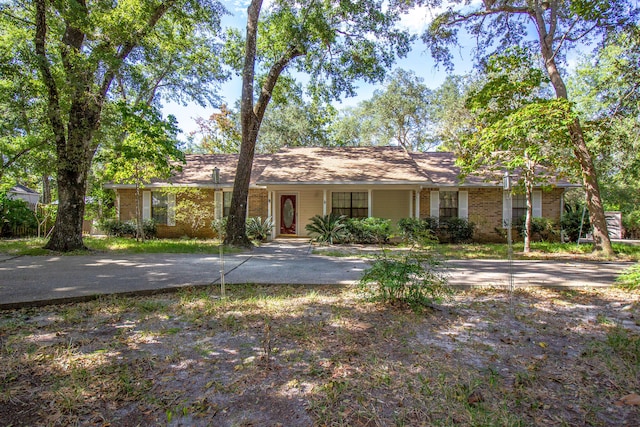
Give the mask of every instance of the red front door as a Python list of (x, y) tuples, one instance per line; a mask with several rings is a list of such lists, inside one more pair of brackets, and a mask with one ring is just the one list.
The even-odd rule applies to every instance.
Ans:
[(280, 210), (281, 216), (280, 227), (280, 234), (296, 235), (296, 195), (281, 195), (280, 200)]

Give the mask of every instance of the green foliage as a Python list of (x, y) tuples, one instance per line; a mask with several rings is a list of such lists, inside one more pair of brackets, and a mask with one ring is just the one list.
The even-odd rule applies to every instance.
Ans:
[(616, 280), (616, 285), (621, 288), (629, 290), (635, 290), (640, 289), (640, 264), (635, 264), (624, 271)]
[(267, 217), (264, 221), (259, 217), (251, 217), (247, 219), (246, 233), (249, 239), (262, 242), (267, 240), (270, 235), (274, 225), (273, 221), (271, 217)]
[(0, 237), (10, 237), (16, 234), (24, 235), (25, 234), (31, 234), (35, 235), (37, 228), (37, 222), (34, 212), (30, 210), (26, 202), (22, 200), (9, 198), (6, 193), (0, 193)]
[(175, 218), (176, 222), (187, 225), (194, 233), (209, 227), (214, 217), (215, 208), (213, 199), (207, 196), (207, 192), (201, 189), (183, 187), (168, 190), (176, 194)]
[(635, 368), (634, 371), (640, 367), (640, 335), (631, 331), (620, 325), (616, 325), (611, 331), (607, 333), (606, 345), (611, 349), (613, 353), (626, 363)]
[(623, 216), (623, 229), (624, 227), (625, 238), (636, 239), (640, 239), (640, 208), (631, 212), (625, 213)]
[(473, 239), (473, 235), (475, 231), (475, 224), (463, 218), (451, 218), (439, 219), (436, 233), (439, 237), (441, 241), (446, 241), (450, 243), (456, 243), (469, 242)]
[(452, 293), (439, 263), (435, 258), (419, 251), (412, 251), (408, 254), (396, 257), (389, 257), (385, 254), (376, 260), (370, 268), (366, 270), (359, 284), (361, 290), (373, 299), (388, 303), (394, 303), (399, 302), (407, 304), (415, 310), (419, 310), (441, 301)]
[(572, 242), (577, 242), (580, 237), (580, 228), (582, 222), (582, 235), (584, 236), (590, 229), (589, 211), (584, 211), (585, 208), (583, 203), (576, 202), (574, 203), (565, 203), (565, 209), (560, 222), (561, 229), (565, 240)]
[(311, 223), (307, 224), (305, 228), (314, 241), (331, 244), (344, 242), (348, 235), (347, 231), (347, 220), (346, 216), (331, 213), (323, 216), (317, 215), (310, 219)]
[(427, 218), (406, 218), (402, 219), (398, 222), (403, 238), (410, 243), (423, 242), (422, 244), (430, 244), (436, 241), (451, 243), (455, 243), (468, 242), (472, 240), (475, 229), (475, 224), (463, 218), (447, 218), (439, 219), (432, 216)]
[(346, 238), (350, 243), (367, 244), (383, 244), (389, 242), (391, 235), (391, 221), (387, 219), (371, 217), (369, 218), (351, 218), (346, 220), (346, 230), (347, 234)]
[[(135, 220), (126, 221), (122, 221), (115, 219), (107, 219), (99, 222), (99, 228), (106, 234), (111, 237), (126, 237), (135, 238), (138, 230), (137, 223)], [(155, 238), (157, 234), (157, 224), (152, 220), (144, 220), (142, 229), (146, 238)]]
[[(532, 218), (531, 229), (531, 241), (543, 241), (545, 242), (557, 240), (559, 236), (559, 228), (556, 222), (547, 218)], [(526, 233), (525, 221), (523, 220), (518, 222), (517, 227), (518, 234), (522, 237), (524, 237)]]
[(141, 187), (150, 182), (154, 178), (167, 178), (177, 167), (176, 162), (184, 162), (184, 155), (180, 149), (180, 144), (176, 137), (179, 131), (175, 117), (169, 116), (165, 120), (159, 110), (143, 104), (129, 105), (124, 102), (117, 102), (116, 107), (123, 136), (122, 140), (116, 143), (111, 150), (101, 153), (100, 160), (106, 164), (105, 177), (117, 183), (135, 184)]
[(428, 112), (430, 91), (421, 78), (417, 77), (414, 72), (397, 69), (387, 79), (384, 90), (376, 90), (371, 99), (363, 102), (359, 105), (364, 115), (369, 117), (370, 145), (387, 145), (393, 142), (409, 151), (427, 151), (433, 146), (428, 137), (429, 121)]
[(439, 242), (434, 232), (437, 228), (437, 219), (429, 217), (424, 219), (418, 218), (403, 218), (398, 221), (398, 226), (400, 229), (403, 241), (421, 246), (428, 245)]
[(228, 218), (226, 217), (222, 218), (216, 219), (211, 222), (211, 227), (214, 232), (215, 237), (216, 237), (221, 240), (225, 239), (226, 233), (227, 222)]

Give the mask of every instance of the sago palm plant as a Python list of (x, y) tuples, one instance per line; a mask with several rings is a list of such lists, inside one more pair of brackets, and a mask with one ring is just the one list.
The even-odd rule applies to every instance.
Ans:
[(314, 240), (319, 242), (332, 244), (344, 241), (347, 236), (347, 229), (346, 216), (342, 215), (337, 215), (332, 213), (325, 216), (317, 215), (312, 218), (310, 223), (306, 225), (306, 229)]

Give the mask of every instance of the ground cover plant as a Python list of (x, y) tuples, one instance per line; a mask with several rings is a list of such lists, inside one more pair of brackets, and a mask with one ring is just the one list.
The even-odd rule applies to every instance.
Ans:
[(594, 290), (517, 289), (514, 293), (495, 289), (478, 289), (459, 292), (420, 314), (404, 306), (371, 302), (358, 293), (357, 287), (246, 286), (229, 286), (225, 301), (212, 289), (190, 289), (176, 294), (131, 298), (106, 297), (93, 302), (0, 312), (0, 419), (7, 425), (144, 425), (195, 426), (442, 425), (525, 426), (582, 425), (609, 426), (640, 424), (640, 409), (636, 405), (640, 388), (640, 294), (615, 288)]

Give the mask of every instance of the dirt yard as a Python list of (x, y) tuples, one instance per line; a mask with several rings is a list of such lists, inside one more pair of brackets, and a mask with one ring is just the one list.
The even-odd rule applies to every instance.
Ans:
[(4, 426), (159, 426), (394, 426), (472, 425), (519, 426), (640, 426), (640, 294), (616, 290), (568, 290), (520, 289), (512, 294), (503, 290), (477, 289), (456, 293), (452, 299), (427, 312), (415, 313), (406, 308), (364, 301), (355, 288), (270, 286), (230, 287), (228, 299), (222, 301), (214, 291), (190, 290), (178, 294), (139, 298), (108, 298), (88, 303), (0, 312), (0, 424)]

